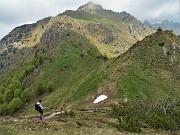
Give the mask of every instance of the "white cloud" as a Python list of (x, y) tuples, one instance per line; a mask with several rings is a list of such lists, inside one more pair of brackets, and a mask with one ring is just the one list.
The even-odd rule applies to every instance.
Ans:
[[(75, 0), (77, 1), (71, 0), (0, 0), (0, 38), (2, 38), (6, 34), (11, 31), (9, 30), (11, 29), (19, 25), (20, 25), (31, 22), (36, 22), (36, 21), (48, 16), (54, 16), (66, 10), (75, 10), (80, 6), (90, 1), (92, 0), (90, 0)], [(99, 4), (100, 4), (106, 9), (110, 9), (117, 12), (126, 11), (128, 12), (143, 22), (146, 18), (152, 22), (158, 21), (162, 21), (164, 19), (170, 19), (176, 21), (180, 21), (179, 18), (179, 0), (93, 0), (92, 1)]]
[(7, 24), (0, 23), (0, 40), (1, 38), (2, 37), (8, 34), (14, 27), (15, 26), (9, 25), (5, 25)]

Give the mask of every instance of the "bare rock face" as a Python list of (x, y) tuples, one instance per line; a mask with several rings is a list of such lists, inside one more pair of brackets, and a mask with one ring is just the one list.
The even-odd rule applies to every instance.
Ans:
[(78, 10), (90, 11), (99, 10), (103, 9), (101, 5), (93, 3), (94, 2), (90, 2), (84, 5), (79, 7)]
[(41, 20), (36, 22), (37, 23), (29, 24), (25, 24), (21, 26), (19, 26), (13, 29), (10, 33), (0, 40), (0, 49), (11, 45), (11, 46), (16, 47), (21, 44), (22, 44), (23, 39), (24, 41), (28, 41), (28, 39), (32, 38), (32, 34), (34, 30), (39, 26), (37, 25), (42, 25), (42, 28), (44, 24), (48, 23), (48, 21), (49, 21), (51, 17), (46, 17), (48, 18), (45, 18)]

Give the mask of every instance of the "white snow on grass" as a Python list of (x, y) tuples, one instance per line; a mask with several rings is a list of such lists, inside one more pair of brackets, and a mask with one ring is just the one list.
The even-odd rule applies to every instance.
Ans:
[(93, 103), (95, 103), (95, 104), (100, 102), (106, 99), (108, 97), (105, 95), (100, 95), (100, 96), (96, 98), (96, 101), (95, 99)]

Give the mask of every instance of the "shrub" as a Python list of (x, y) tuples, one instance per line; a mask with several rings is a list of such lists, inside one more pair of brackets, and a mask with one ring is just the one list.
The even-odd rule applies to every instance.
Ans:
[(22, 89), (15, 89), (14, 94), (14, 98), (21, 97), (22, 91)]
[(2, 86), (1, 88), (0, 86), (0, 91), (3, 95), (5, 93), (6, 89), (6, 88)]
[(170, 118), (177, 122), (178, 126), (179, 124), (178, 128), (180, 129), (180, 109), (174, 110), (176, 109), (172, 110), (173, 111), (169, 112), (169, 114), (168, 114)]
[(138, 118), (128, 115), (127, 116), (121, 117), (118, 118), (119, 123), (118, 127), (119, 129), (123, 129), (130, 132), (134, 133), (137, 132), (135, 133), (140, 133), (141, 129), (141, 125), (138, 119)]
[(135, 133), (133, 132), (135, 132), (139, 133), (141, 130), (141, 125), (139, 120), (141, 120), (137, 117), (141, 115), (141, 113), (138, 109), (137, 103), (135, 102), (121, 102), (118, 106), (114, 106), (112, 107), (113, 113), (113, 115), (117, 118), (119, 122), (118, 124), (118, 128), (122, 130), (122, 129), (127, 131)]
[(29, 101), (31, 96), (30, 91), (28, 88), (26, 89), (22, 92), (21, 97), (22, 101), (25, 102)]
[(20, 98), (14, 98), (9, 102), (8, 107), (11, 114), (15, 112), (16, 111), (21, 108), (22, 104), (22, 102)]
[[(18, 80), (13, 80), (12, 84), (14, 85), (14, 88), (18, 89), (22, 89), (22, 85), (20, 81)], [(13, 89), (13, 91), (14, 91), (14, 90)]]
[(157, 30), (157, 32), (161, 32), (162, 30), (160, 26)]
[[(43, 63), (43, 61), (45, 59), (45, 54), (42, 51), (36, 52), (35, 57), (36, 58), (36, 62), (38, 62), (38, 63), (36, 63), (36, 65), (35, 66), (38, 66), (41, 65)], [(37, 65), (38, 64), (38, 65)]]
[(12, 84), (9, 84), (7, 88), (12, 91), (14, 91), (16, 89), (15, 85), (11, 83)]
[(36, 86), (36, 93), (39, 95), (43, 94), (45, 91), (45, 85), (43, 81), (39, 81)]
[(124, 102), (119, 103), (119, 105), (116, 105), (112, 107), (113, 116), (115, 116), (118, 120), (119, 121), (118, 128), (121, 129), (131, 132), (141, 132), (140, 128), (142, 127), (142, 123), (144, 123), (150, 126), (155, 129), (159, 129), (168, 130), (174, 131), (180, 128), (180, 123), (179, 118), (180, 120), (180, 113), (179, 106), (180, 101), (177, 99), (172, 99), (168, 97), (163, 97), (159, 100), (157, 99), (150, 102), (148, 101), (132, 101), (124, 103)]
[(6, 87), (6, 84), (3, 82), (1, 85), (1, 87)]
[(9, 78), (7, 78), (5, 84), (7, 87), (11, 82), (12, 80)]
[(0, 115), (3, 115), (4, 113), (3, 109), (3, 105), (1, 103), (0, 106)]
[(35, 67), (35, 62), (36, 60), (37, 59), (33, 58), (27, 63), (30, 65), (34, 65)]
[(72, 110), (69, 111), (69, 116), (73, 118), (76, 116), (76, 112)]
[(116, 117), (123, 116), (121, 117), (125, 116), (130, 115), (137, 117), (142, 117), (142, 113), (143, 114), (146, 112), (147, 108), (147, 103), (146, 103), (143, 101), (139, 102), (137, 101), (133, 101), (131, 102), (120, 102), (119, 105), (116, 105), (112, 107), (113, 115), (115, 115)]
[(34, 71), (35, 70), (35, 66), (33, 65), (31, 65), (27, 67), (26, 70), (26, 75), (27, 75)]
[(0, 104), (4, 103), (3, 102), (3, 95), (4, 94), (0, 93)]
[(160, 46), (164, 46), (166, 44), (164, 42), (160, 42), (159, 45)]
[(3, 103), (5, 104), (0, 105), (0, 115), (3, 115), (8, 114), (9, 110), (7, 104), (8, 103)]
[(172, 130), (176, 130), (178, 127), (178, 125), (176, 121), (175, 121), (170, 117), (164, 114), (160, 114), (156, 113), (154, 114), (150, 114), (149, 120), (148, 123), (150, 126), (156, 129)]
[(20, 81), (24, 80), (23, 79), (26, 75), (26, 74), (25, 70), (21, 71), (17, 76), (18, 80)]
[(8, 88), (5, 92), (4, 97), (4, 101), (6, 102), (10, 102), (12, 99), (14, 95), (13, 91), (12, 91), (9, 89)]
[(50, 93), (51, 92), (55, 89), (55, 86), (53, 82), (52, 81), (48, 83), (47, 85), (47, 89)]
[(64, 117), (69, 117), (74, 118), (76, 116), (76, 112), (72, 110), (66, 110), (65, 112), (60, 114), (61, 117), (66, 118)]

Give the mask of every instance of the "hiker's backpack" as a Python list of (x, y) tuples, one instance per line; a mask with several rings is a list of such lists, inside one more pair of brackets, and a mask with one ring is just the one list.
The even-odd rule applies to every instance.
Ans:
[(39, 106), (36, 102), (35, 105), (35, 110), (39, 111), (37, 110), (39, 110)]

